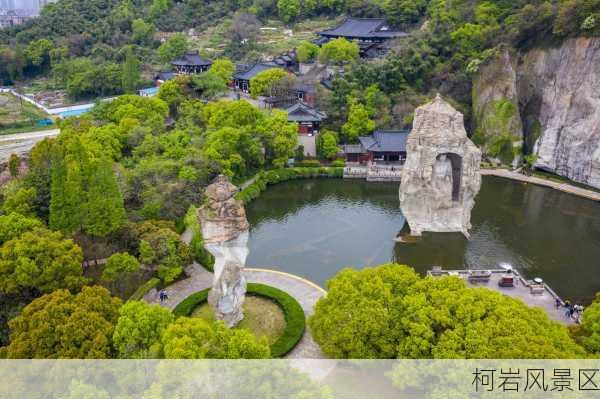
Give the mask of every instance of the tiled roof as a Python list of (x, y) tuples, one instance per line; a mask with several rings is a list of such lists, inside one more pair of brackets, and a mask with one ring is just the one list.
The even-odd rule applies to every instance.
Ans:
[(298, 122), (321, 121), (326, 118), (326, 114), (311, 107), (304, 103), (300, 101), (285, 110), (288, 114), (288, 121)]
[(363, 136), (359, 137), (359, 140), (362, 145), (367, 151), (378, 152), (406, 152), (406, 144), (409, 132), (410, 131), (391, 131), (377, 130), (370, 136)]
[(250, 80), (259, 73), (269, 69), (278, 68), (280, 67), (272, 62), (265, 62), (263, 63), (258, 63), (254, 65), (249, 69), (243, 72), (237, 73), (233, 76), (235, 78), (233, 79)]
[(318, 33), (322, 36), (333, 37), (343, 36), (341, 37), (364, 38), (390, 38), (406, 36), (406, 33), (392, 30), (383, 18), (347, 18), (342, 24), (332, 29), (326, 30)]
[(176, 76), (174, 72), (166, 71), (167, 72), (162, 71), (164, 72), (160, 72), (156, 75), (155, 79), (165, 81), (172, 79)]
[(186, 66), (190, 65), (195, 66), (210, 66), (212, 63), (212, 61), (201, 58), (198, 51), (194, 51), (184, 54), (182, 57), (178, 58), (171, 62), (172, 65), (182, 66)]

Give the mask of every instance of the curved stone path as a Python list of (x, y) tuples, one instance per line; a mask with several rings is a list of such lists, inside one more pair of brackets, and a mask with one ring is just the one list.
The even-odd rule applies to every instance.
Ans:
[[(278, 271), (252, 268), (245, 268), (244, 274), (248, 282), (266, 284), (280, 289), (288, 293), (299, 302), (307, 317), (313, 313), (315, 305), (319, 298), (326, 294), (325, 290), (313, 283), (300, 277)], [(148, 292), (143, 299), (149, 303), (158, 304), (171, 310), (179, 303), (192, 294), (212, 286), (213, 274), (194, 262), (186, 268), (186, 272), (189, 277), (174, 283), (165, 289), (170, 298), (161, 304), (159, 298), (158, 291), (154, 289)], [(292, 359), (326, 359), (325, 355), (314, 341), (307, 325), (304, 335), (297, 345), (286, 357)]]

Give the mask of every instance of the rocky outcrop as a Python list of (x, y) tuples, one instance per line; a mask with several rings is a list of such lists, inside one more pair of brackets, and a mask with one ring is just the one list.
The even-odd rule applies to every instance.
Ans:
[(486, 121), (494, 120), (496, 112), (495, 102), (503, 99), (515, 103), (514, 93), (518, 104), (518, 117), (511, 118), (507, 124), (512, 136), (520, 135), (517, 119), (521, 120), (524, 152), (537, 155), (534, 166), (600, 189), (600, 38), (578, 38), (566, 40), (560, 47), (531, 50), (524, 54), (511, 55), (507, 51), (480, 68), (479, 75), (474, 81), (473, 102), (475, 139), (482, 137), (486, 140), (483, 148), (488, 150), (490, 144), (504, 135)]
[(243, 204), (234, 197), (238, 190), (225, 176), (220, 175), (205, 190), (206, 203), (199, 209), (199, 218), (206, 249), (212, 253), (215, 258), (213, 284), (208, 299), (214, 310), (216, 318), (224, 321), (230, 328), (243, 319), (243, 312), (242, 307), (246, 290), (246, 281), (243, 275), (243, 271), (248, 252), (248, 225)]
[(495, 60), (480, 67), (479, 74), (473, 79), (473, 116), (475, 127), (473, 138), (474, 142), (488, 155), (495, 158), (506, 164), (512, 163), (516, 152), (513, 148), (520, 146), (523, 136), (523, 129), (519, 111), (516, 79), (517, 75), (515, 61), (508, 49), (504, 48), (499, 53)]
[(521, 113), (526, 123), (526, 131), (534, 144), (533, 153), (537, 156), (536, 167), (547, 170), (581, 183), (600, 188), (600, 38), (580, 38), (566, 41), (561, 47), (548, 50), (532, 50), (523, 56), (517, 80), (520, 102), (523, 108)]
[(464, 124), (463, 115), (446, 102), (438, 95), (433, 101), (416, 109), (412, 130), (407, 139), (407, 158), (403, 169), (400, 190), (400, 206), (409, 226), (412, 235), (420, 235), (423, 231), (440, 232), (461, 232), (467, 236), (471, 226), (470, 217), (475, 197), (479, 191), (481, 183), (480, 169), (481, 151), (468, 139)]

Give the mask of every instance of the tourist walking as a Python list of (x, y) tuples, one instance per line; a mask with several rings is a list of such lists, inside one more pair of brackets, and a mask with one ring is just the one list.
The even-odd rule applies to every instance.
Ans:
[(159, 293), (160, 304), (161, 303), (162, 303), (169, 298), (165, 290), (161, 290)]
[(560, 299), (558, 298), (555, 299), (555, 304), (557, 309), (561, 307), (563, 305)]

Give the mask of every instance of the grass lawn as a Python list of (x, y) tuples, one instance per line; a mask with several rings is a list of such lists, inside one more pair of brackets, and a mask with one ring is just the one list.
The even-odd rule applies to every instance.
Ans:
[(37, 120), (49, 118), (48, 114), (31, 104), (25, 101), (21, 101), (20, 99), (9, 93), (0, 93), (0, 134), (10, 134), (24, 132), (53, 129), (57, 126), (36, 126)]
[[(249, 330), (257, 337), (266, 337), (269, 344), (274, 343), (283, 333), (286, 325), (284, 313), (274, 301), (266, 298), (256, 296), (248, 295), (245, 299), (243, 306), (244, 312), (244, 319), (234, 328), (244, 328)], [(206, 301), (192, 312), (192, 317), (200, 317), (207, 320), (214, 320), (214, 314), (210, 305)]]

